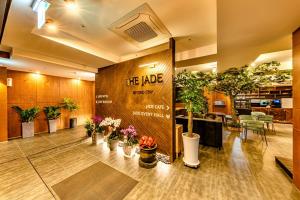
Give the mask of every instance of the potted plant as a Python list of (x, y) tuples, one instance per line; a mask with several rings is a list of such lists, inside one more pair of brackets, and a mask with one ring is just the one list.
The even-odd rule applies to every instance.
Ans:
[(156, 154), (157, 146), (155, 139), (149, 136), (142, 136), (139, 142), (140, 149), (140, 153), (139, 164), (141, 167), (148, 168), (152, 168), (156, 166), (157, 162)]
[(125, 158), (126, 157), (131, 157), (133, 156), (135, 152), (135, 148), (134, 148), (137, 143), (138, 145), (137, 134), (135, 127), (132, 125), (130, 125), (127, 129), (123, 129), (122, 128), (121, 133), (123, 133), (124, 139), (123, 150)]
[(96, 140), (100, 139), (100, 142), (103, 143), (104, 134), (104, 130), (102, 125), (101, 124), (102, 120), (103, 122), (103, 118), (99, 116), (95, 116), (91, 118), (93, 119), (92, 120), (95, 127), (94, 135), (92, 135), (95, 139)]
[(38, 115), (38, 114), (40, 111), (39, 107), (34, 107), (27, 109), (24, 110), (18, 106), (14, 106), (11, 108), (15, 109), (15, 110), (20, 116), (22, 124), (22, 136), (23, 138), (32, 137), (34, 136), (34, 120)]
[(178, 99), (184, 104), (188, 114), (188, 132), (182, 134), (183, 139), (184, 151), (184, 156), (183, 160), (186, 165), (192, 167), (198, 167), (200, 163), (198, 158), (199, 144), (200, 136), (193, 133), (193, 113), (198, 113), (205, 112), (207, 105), (207, 100), (204, 94), (204, 90), (211, 82), (213, 78), (211, 74), (199, 72), (200, 73), (194, 73), (183, 71), (177, 75), (176, 80), (176, 85), (180, 88), (178, 94)]
[(47, 106), (49, 107), (45, 107), (44, 110), (45, 113), (48, 121), (49, 133), (52, 133), (57, 131), (57, 120), (60, 116), (61, 115), (60, 106)]
[(107, 144), (110, 150), (112, 151), (116, 150), (116, 149), (118, 145), (120, 135), (118, 131), (119, 130), (115, 130), (108, 136), (107, 143)]
[(114, 131), (120, 126), (121, 120), (122, 119), (114, 119), (110, 117), (106, 117), (105, 119), (100, 122), (100, 128), (101, 126), (104, 131), (105, 129), (105, 136), (104, 134), (105, 140), (106, 140), (110, 134)]
[(94, 129), (94, 125), (92, 121), (93, 120), (87, 119), (89, 120), (86, 120), (84, 127), (86, 130), (87, 136), (90, 137), (92, 136), (92, 132), (93, 134), (95, 127)]
[(235, 122), (234, 121), (230, 122), (226, 125), (228, 125), (228, 130), (235, 132), (238, 132), (238, 134), (241, 130), (241, 124), (239, 122)]
[[(64, 98), (62, 104), (62, 108), (63, 108), (67, 110), (71, 113), (71, 116), (73, 112), (79, 109), (79, 106), (75, 103), (73, 99), (69, 98)], [(77, 125), (77, 119), (76, 117), (70, 117), (70, 128), (75, 128)]]
[(98, 139), (99, 135), (103, 142), (103, 129), (101, 125), (99, 124), (102, 122), (102, 118), (99, 116), (95, 116), (91, 118), (93, 119), (88, 119), (85, 123), (84, 128), (85, 126), (86, 132), (88, 137), (92, 137), (92, 142), (93, 144), (97, 144)]

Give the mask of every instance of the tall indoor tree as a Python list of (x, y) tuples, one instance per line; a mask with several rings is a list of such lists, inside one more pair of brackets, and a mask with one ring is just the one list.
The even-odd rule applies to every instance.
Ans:
[(206, 111), (207, 109), (207, 99), (204, 94), (204, 91), (206, 87), (210, 84), (213, 79), (213, 77), (211, 73), (205, 73), (201, 72), (195, 73), (184, 71), (182, 71), (177, 75), (175, 80), (176, 84), (176, 87), (180, 88), (179, 89), (177, 99), (178, 97), (178, 100), (185, 104), (185, 107), (188, 113), (188, 135), (189, 137), (193, 137), (193, 113), (202, 113)]
[(179, 89), (177, 96), (180, 101), (185, 104), (185, 107), (188, 113), (188, 132), (182, 134), (184, 149), (184, 155), (183, 160), (186, 165), (192, 167), (198, 167), (200, 163), (199, 161), (198, 154), (200, 136), (193, 133), (193, 113), (205, 113), (207, 110), (207, 100), (204, 94), (204, 90), (211, 82), (212, 78), (211, 74), (199, 72), (200, 73), (195, 73), (184, 71), (178, 74), (175, 80), (176, 81), (176, 85)]
[(234, 101), (238, 94), (245, 93), (249, 93), (254, 91), (260, 87), (264, 85), (269, 84), (273, 82), (282, 82), (289, 78), (290, 76), (289, 72), (279, 70), (280, 63), (275, 61), (264, 63), (255, 67), (251, 67), (245, 66), (238, 68), (231, 68), (223, 72), (217, 73), (215, 83), (212, 90), (219, 92), (223, 92), (226, 96), (230, 97), (231, 105), (231, 110), (234, 123), (237, 122), (237, 113), (235, 107)]

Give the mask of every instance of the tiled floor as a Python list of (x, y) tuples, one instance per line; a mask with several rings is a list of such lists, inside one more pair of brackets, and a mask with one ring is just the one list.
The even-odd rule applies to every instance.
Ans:
[(156, 168), (148, 170), (138, 167), (138, 155), (131, 159), (124, 158), (121, 149), (111, 153), (105, 144), (91, 145), (90, 139), (82, 139), (85, 134), (83, 128), (61, 131), (52, 135), (44, 134), (28, 139), (15, 140), (0, 144), (0, 199), (52, 199), (57, 197), (51, 186), (99, 161), (101, 161), (139, 181), (136, 187), (129, 193), (125, 199), (136, 199), (141, 200), (162, 199), (166, 200), (171, 199), (189, 200), (208, 199), (280, 199), (300, 199), (300, 192), (293, 186), (291, 182), (276, 165), (274, 159), (275, 154), (286, 157), (292, 157), (292, 127), (288, 125), (277, 125), (278, 134), (274, 135), (268, 135), (269, 147), (265, 145), (257, 135), (250, 134), (247, 143), (241, 142), (239, 134), (226, 132), (224, 136), (224, 148), (219, 151), (215, 148), (205, 147), (200, 147), (200, 158), (201, 166), (197, 169), (191, 169), (184, 166), (181, 160), (178, 160), (171, 165), (167, 165), (159, 162)]

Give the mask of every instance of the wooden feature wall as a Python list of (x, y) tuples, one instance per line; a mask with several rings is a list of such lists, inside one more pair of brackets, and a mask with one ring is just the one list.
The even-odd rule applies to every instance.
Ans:
[[(231, 113), (231, 102), (229, 97), (222, 93), (212, 92), (205, 92), (205, 95), (208, 99), (209, 112), (219, 112), (224, 113), (228, 115), (232, 114)], [(225, 106), (214, 106), (214, 101), (223, 101), (225, 102)]]
[(7, 69), (3, 67), (0, 67), (0, 142), (5, 141), (6, 141), (8, 136), (7, 131), (7, 84)]
[[(80, 105), (80, 109), (74, 113), (78, 120), (78, 125), (82, 125), (86, 119), (91, 117), (93, 115), (94, 107), (94, 82), (52, 76), (44, 75), (37, 75), (35, 74), (8, 70), (7, 77), (12, 78), (13, 80), (13, 86), (8, 88), (8, 98), (7, 96), (8, 104), (8, 137), (11, 138), (21, 137), (21, 123), (18, 114), (10, 107), (17, 105), (23, 108), (28, 108), (34, 106), (39, 106), (42, 110), (44, 106), (54, 105), (58, 105), (65, 96), (73, 99)], [(35, 121), (35, 131), (36, 133), (48, 131), (47, 121), (44, 113), (42, 111), (39, 116)], [(62, 110), (62, 115), (58, 121), (58, 129), (69, 128), (69, 112)]]
[[(97, 75), (96, 74), (96, 114), (106, 117), (110, 116), (116, 118), (122, 119), (121, 127), (126, 127), (131, 124), (135, 126), (139, 135), (139, 136), (146, 135), (153, 136), (157, 140), (159, 151), (171, 156), (171, 161), (174, 151), (174, 139), (173, 131), (174, 119), (173, 115), (174, 111), (173, 96), (173, 76), (174, 72), (173, 55), (172, 49), (170, 49), (165, 51), (128, 61), (124, 62), (100, 69)], [(163, 73), (163, 83), (159, 83), (142, 86), (127, 86), (127, 79), (134, 76), (139, 77), (141, 83), (141, 76), (153, 74), (157, 74), (159, 73)], [(163, 117), (134, 115), (134, 112), (140, 112), (155, 113)], [(155, 68), (145, 67), (138, 67), (141, 65), (154, 62), (158, 62)], [(108, 95), (108, 97), (103, 100), (112, 101), (112, 103), (97, 103), (97, 101), (102, 101), (104, 98), (97, 98), (100, 95)], [(150, 94), (132, 94), (136, 91), (146, 91), (148, 90), (154, 92)], [(147, 105), (163, 105), (164, 109), (158, 108), (146, 108)]]
[(293, 33), (293, 181), (296, 186), (300, 189), (300, 27), (298, 30)]

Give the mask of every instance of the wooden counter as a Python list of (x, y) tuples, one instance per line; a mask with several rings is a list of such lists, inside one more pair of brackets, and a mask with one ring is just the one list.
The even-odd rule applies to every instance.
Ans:
[(267, 114), (268, 115), (273, 115), (274, 117), (274, 122), (283, 123), (293, 123), (293, 109), (291, 108), (274, 108), (256, 107), (252, 107), (252, 111), (261, 112), (263, 112)]

